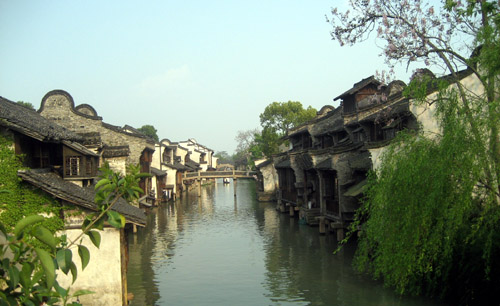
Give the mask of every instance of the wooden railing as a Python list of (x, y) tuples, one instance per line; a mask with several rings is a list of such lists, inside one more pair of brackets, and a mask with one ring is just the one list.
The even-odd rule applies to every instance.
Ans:
[(183, 174), (182, 180), (206, 179), (211, 178), (231, 178), (235, 179), (242, 178), (252, 178), (256, 173), (253, 171), (240, 171), (235, 170), (231, 171), (208, 171), (188, 172)]

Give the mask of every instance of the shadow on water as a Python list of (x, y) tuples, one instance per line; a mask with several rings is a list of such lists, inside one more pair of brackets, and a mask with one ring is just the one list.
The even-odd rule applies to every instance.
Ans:
[(179, 201), (162, 205), (148, 213), (148, 226), (129, 238), (130, 255), (128, 277), (128, 287), (135, 297), (131, 305), (415, 305), (440, 305), (435, 302), (423, 299), (400, 298), (378, 283), (356, 274), (350, 267), (355, 245), (349, 245), (338, 255), (332, 254), (337, 245), (334, 235), (319, 235), (317, 228), (301, 225), (296, 220), (276, 211), (274, 203), (256, 202), (255, 183), (251, 180), (237, 180), (237, 197), (234, 197), (233, 183), (227, 185), (220, 182), (203, 188), (200, 197), (196, 190), (187, 194)]

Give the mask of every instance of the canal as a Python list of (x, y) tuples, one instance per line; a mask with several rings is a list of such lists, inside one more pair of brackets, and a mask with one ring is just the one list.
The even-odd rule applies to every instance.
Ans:
[(440, 305), (432, 301), (416, 298), (401, 298), (379, 283), (354, 273), (351, 264), (354, 247), (349, 245), (340, 255), (332, 255), (336, 247), (335, 235), (319, 236), (317, 228), (299, 224), (297, 220), (276, 211), (274, 203), (264, 203), (256, 201), (254, 180), (237, 180), (237, 199), (233, 195), (233, 183), (226, 185), (221, 182), (203, 187), (201, 197), (194, 190), (174, 203), (167, 203), (148, 212), (147, 227), (139, 230), (137, 234), (129, 236), (128, 291), (135, 295), (131, 305), (354, 305)]

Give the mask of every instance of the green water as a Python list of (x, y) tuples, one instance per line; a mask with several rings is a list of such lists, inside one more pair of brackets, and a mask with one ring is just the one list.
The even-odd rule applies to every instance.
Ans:
[(221, 181), (211, 186), (204, 187), (200, 198), (196, 190), (186, 195), (182, 199), (151, 210), (148, 214), (148, 227), (129, 237), (128, 290), (135, 295), (131, 305), (387, 305), (441, 305), (425, 299), (401, 298), (379, 283), (354, 273), (351, 267), (353, 246), (349, 246), (339, 255), (331, 255), (337, 244), (334, 235), (319, 236), (317, 228), (300, 225), (297, 220), (276, 212), (274, 203), (261, 203), (256, 201), (254, 180), (237, 180), (237, 196), (235, 200), (233, 184), (223, 185)]

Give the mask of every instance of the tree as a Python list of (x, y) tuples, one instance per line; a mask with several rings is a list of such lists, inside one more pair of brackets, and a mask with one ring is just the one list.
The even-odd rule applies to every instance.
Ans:
[(237, 155), (237, 160), (242, 158), (246, 159), (246, 165), (250, 167), (254, 167), (254, 161), (262, 157), (263, 155), (261, 150), (256, 142), (256, 138), (259, 136), (260, 132), (257, 128), (250, 130), (242, 131), (238, 131), (235, 139), (238, 144), (236, 151)]
[(286, 102), (273, 102), (266, 107), (263, 113), (260, 114), (260, 120), (262, 128), (274, 132), (281, 137), (286, 135), (288, 129), (292, 128), (312, 119), (316, 116), (317, 111), (309, 105), (307, 109), (304, 109), (301, 103), (297, 101), (290, 101)]
[(156, 128), (152, 125), (144, 125), (138, 129), (140, 132), (148, 136), (158, 142), (159, 141), (159, 137), (158, 137)]
[[(494, 259), (500, 252), (499, 234), (500, 230), (500, 140), (499, 136), (500, 108), (498, 78), (500, 70), (499, 40), (500, 17), (498, 3), (491, 1), (446, 1), (441, 9), (420, 1), (351, 1), (351, 13), (332, 10), (333, 38), (342, 44), (353, 45), (365, 39), (375, 30), (383, 44), (383, 54), (390, 67), (399, 62), (409, 64), (419, 61), (440, 68), (450, 76), (445, 80), (438, 81), (425, 77), (412, 80), (405, 93), (415, 101), (436, 109), (436, 117), (442, 132), (431, 139), (421, 132), (416, 135), (400, 135), (399, 141), (392, 144), (385, 154), (381, 166), (371, 177), (365, 201), (352, 228), (365, 220), (355, 260), (357, 268), (371, 273), (402, 293), (424, 294), (455, 299), (454, 303), (498, 303), (495, 288), (500, 287), (500, 266)], [(464, 66), (474, 74), (484, 90), (484, 95), (460, 83), (458, 70)], [(437, 97), (431, 101), (426, 97), (430, 87), (439, 89)]]
[(218, 158), (218, 163), (221, 164), (232, 164), (233, 162), (232, 157), (225, 151), (219, 151), (214, 154), (214, 156)]
[(264, 128), (261, 133), (255, 136), (255, 146), (254, 150), (261, 152), (262, 155), (269, 157), (279, 152), (279, 147), (283, 142), (278, 134), (271, 128)]
[(289, 101), (287, 102), (274, 102), (265, 107), (264, 112), (260, 114), (260, 119), (262, 130), (260, 134), (256, 134), (255, 139), (256, 146), (260, 148), (257, 150), (268, 157), (279, 152), (279, 146), (284, 142), (281, 138), (286, 135), (288, 129), (298, 126), (314, 118), (318, 111), (310, 106), (304, 109), (301, 103), (297, 101)]
[(32, 103), (28, 102), (21, 101), (17, 101), (16, 103), (31, 110), (35, 110), (35, 108)]

